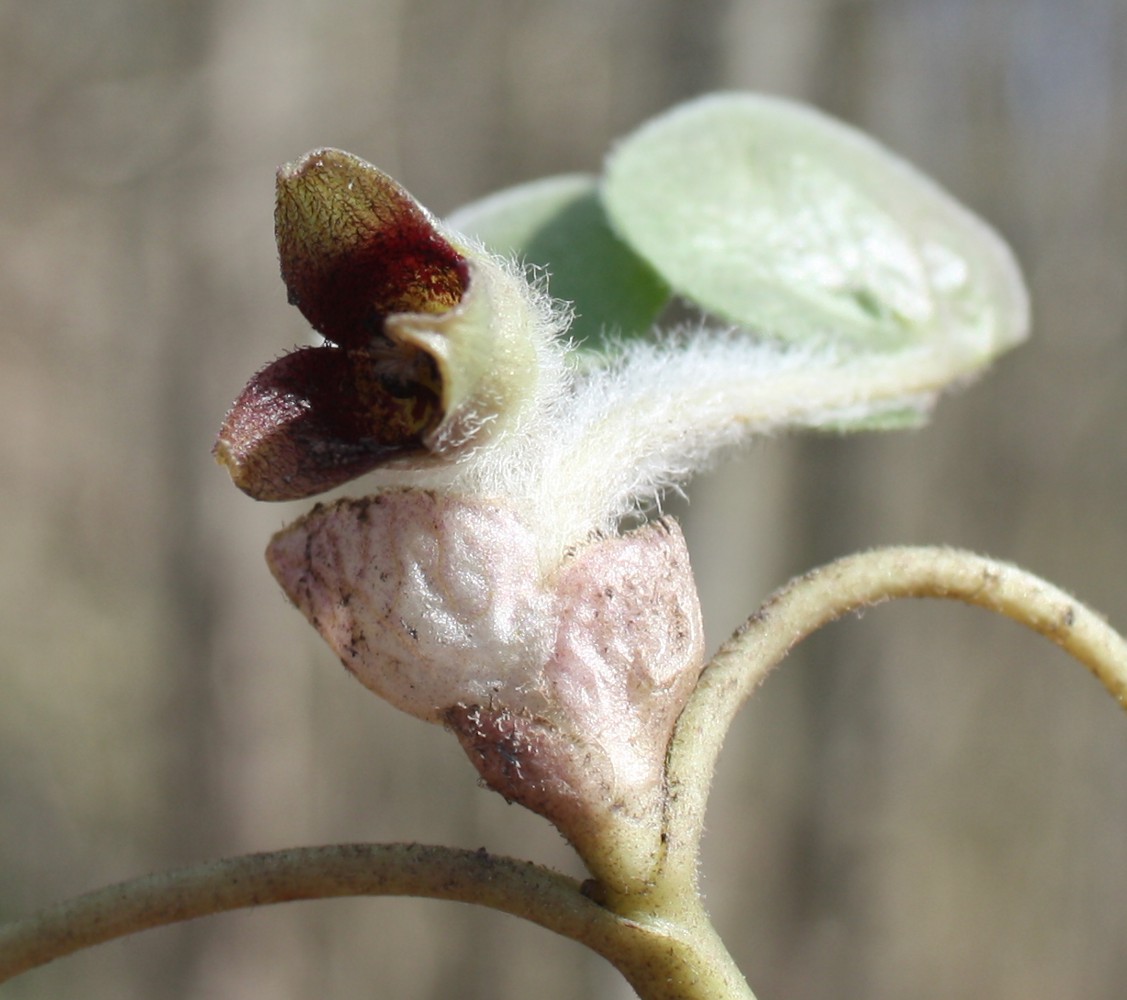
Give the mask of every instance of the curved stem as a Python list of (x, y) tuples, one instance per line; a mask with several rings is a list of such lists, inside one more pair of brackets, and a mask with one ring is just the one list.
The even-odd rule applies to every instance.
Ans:
[(855, 610), (898, 597), (957, 599), (1007, 616), (1052, 640), (1091, 670), (1123, 708), (1127, 708), (1127, 642), (1098, 615), (1056, 587), (1019, 568), (964, 551), (942, 548), (902, 548), (878, 550), (847, 557), (796, 579), (774, 594), (727, 642), (707, 668), (677, 724), (667, 764), (670, 791), (666, 828), (670, 835), (664, 872), (673, 882), (693, 881), (708, 792), (720, 748), (736, 711), (793, 646), (820, 627)]
[(364, 895), (411, 895), (478, 903), (531, 920), (558, 933), (589, 944), (606, 934), (615, 917), (581, 894), (579, 882), (540, 866), (478, 851), (410, 844), (348, 844), (300, 848), (223, 859), (171, 872), (139, 878), (88, 893), (0, 927), (0, 982), (67, 954), (135, 932), (234, 909), (295, 900)]
[(707, 921), (677, 927), (619, 916), (585, 896), (578, 881), (535, 864), (478, 851), (411, 844), (346, 844), (300, 848), (229, 858), (158, 875), (147, 876), (97, 890), (0, 927), (0, 982), (76, 951), (144, 930), (235, 909), (296, 900), (369, 895), (409, 895), (481, 904), (526, 919), (587, 946), (611, 961), (645, 1000), (755, 1000)]
[(477, 903), (527, 919), (588, 946), (611, 961), (645, 1000), (755, 1000), (708, 921), (695, 890), (695, 869), (709, 785), (724, 736), (737, 709), (795, 644), (823, 625), (857, 609), (899, 597), (937, 597), (961, 600), (1006, 615), (1051, 639), (1090, 668), (1123, 707), (1127, 709), (1127, 643), (1098, 616), (1055, 587), (1020, 569), (966, 552), (931, 548), (892, 548), (849, 557), (797, 579), (773, 596), (725, 645), (706, 669), (677, 726), (668, 756), (667, 856), (656, 885), (637, 898), (607, 899), (604, 907), (587, 897), (578, 881), (533, 864), (473, 851), (417, 845), (345, 845), (297, 849), (228, 859), (128, 882), (90, 893), (0, 928), (0, 981), (75, 951), (140, 930), (238, 908), (291, 900), (366, 895), (412, 895)]

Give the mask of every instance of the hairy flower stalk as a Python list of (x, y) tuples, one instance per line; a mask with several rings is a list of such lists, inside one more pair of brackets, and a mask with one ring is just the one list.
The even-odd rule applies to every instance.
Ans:
[(790, 428), (834, 429), (843, 424), (894, 413), (902, 423), (906, 410), (924, 417), (942, 389), (970, 376), (983, 361), (976, 351), (923, 346), (878, 357), (859, 358), (837, 350), (752, 341), (741, 331), (699, 330), (625, 345), (608, 357), (607, 364), (579, 375), (567, 396), (550, 409), (539, 439), (508, 442), (462, 474), (466, 487), (488, 495), (506, 495), (525, 507), (548, 560), (592, 531), (611, 532), (621, 517), (651, 505), (665, 489), (682, 483), (714, 461), (720, 452), (758, 436)]
[[(621, 535), (622, 517), (642, 512), (728, 447), (757, 434), (795, 426), (827, 428), (919, 420), (946, 386), (971, 377), (994, 352), (1023, 334), (1026, 305), (1019, 275), (996, 236), (958, 215), (997, 266), (1000, 323), (977, 314), (982, 290), (929, 241), (919, 259), (942, 263), (911, 300), (919, 321), (948, 331), (869, 351), (824, 335), (789, 344), (736, 330), (694, 330), (607, 345), (601, 355), (571, 351), (563, 336), (568, 312), (517, 266), (437, 222), (391, 179), (350, 154), (320, 149), (279, 171), (276, 222), (282, 273), (292, 299), (326, 342), (284, 356), (255, 375), (226, 418), (214, 451), (241, 489), (260, 500), (308, 497), (362, 476), (369, 496), (320, 505), (271, 540), (267, 561), (285, 591), (360, 682), (405, 712), (452, 729), (488, 787), (548, 818), (570, 839), (603, 886), (620, 895), (643, 892), (662, 856), (666, 753), (672, 730), (703, 665), (700, 612), (683, 539), (675, 524), (662, 519)], [(819, 292), (835, 308), (881, 308), (870, 292), (846, 289), (844, 306)]]

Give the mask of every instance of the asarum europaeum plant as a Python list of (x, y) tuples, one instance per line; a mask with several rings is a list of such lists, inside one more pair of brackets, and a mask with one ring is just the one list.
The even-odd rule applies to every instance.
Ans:
[[(226, 417), (214, 450), (238, 487), (258, 500), (301, 500), (358, 479), (363, 497), (322, 503), (272, 538), (266, 558), (280, 585), (359, 681), (400, 709), (453, 731), (488, 787), (548, 818), (574, 845), (593, 878), (584, 884), (509, 858), (414, 845), (348, 845), (253, 856), (104, 891), (0, 933), (0, 977), (138, 927), (269, 900), (401, 891), (478, 902), (527, 917), (600, 951), (646, 999), (752, 996), (707, 920), (695, 880), (707, 790), (722, 738), (738, 706), (797, 641), (839, 615), (894, 596), (951, 596), (1016, 618), (1073, 652), (1127, 708), (1127, 645), (1098, 618), (1066, 595), (1016, 569), (950, 550), (898, 549), (864, 554), (807, 575), (773, 596), (705, 667), (700, 611), (683, 537), (671, 519), (644, 520), (662, 494), (749, 437), (791, 427), (849, 430), (918, 425), (944, 388), (965, 383), (1027, 334), (1027, 296), (1014, 258), (996, 234), (918, 172), (855, 130), (790, 102), (739, 93), (702, 98), (657, 118), (617, 144), (601, 177), (555, 177), (495, 195), (440, 222), (385, 174), (349, 153), (320, 148), (278, 171), (275, 227), (286, 289), (324, 343), (295, 349), (255, 374)], [(662, 333), (654, 323), (673, 296), (698, 308), (701, 321)]]
[[(229, 413), (215, 449), (240, 489), (261, 500), (308, 497), (364, 475), (367, 497), (318, 507), (272, 540), (267, 560), (285, 590), (361, 682), (401, 709), (454, 730), (489, 786), (547, 816), (570, 838), (597, 876), (620, 890), (645, 882), (660, 853), (664, 755), (676, 719), (703, 666), (700, 616), (683, 541), (675, 525), (663, 520), (620, 535), (619, 526), (729, 445), (784, 426), (840, 428), (916, 423), (946, 385), (965, 381), (1027, 331), (1027, 300), (1017, 267), (1002, 240), (929, 181), (850, 128), (782, 101), (730, 94), (697, 101), (650, 123), (617, 146), (601, 181), (569, 178), (501, 194), (443, 224), (376, 168), (347, 153), (322, 148), (279, 170), (275, 228), (289, 296), (326, 343), (287, 354), (255, 375)], [(662, 333), (622, 328), (622, 307), (605, 310), (581, 345), (567, 335), (573, 313), (590, 314), (589, 297), (553, 300), (559, 281), (622, 283), (617, 295), (645, 325), (673, 293), (722, 318), (719, 324)], [(564, 228), (576, 255), (566, 268), (546, 259), (547, 283), (520, 257), (554, 226)]]

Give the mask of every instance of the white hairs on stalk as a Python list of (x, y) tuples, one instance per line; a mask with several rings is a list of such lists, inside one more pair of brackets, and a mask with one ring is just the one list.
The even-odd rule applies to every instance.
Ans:
[[(579, 355), (566, 340), (569, 308), (550, 298), (541, 279), (475, 246), (485, 280), (496, 284), (494, 324), (518, 328), (531, 348), (532, 368), (522, 380), (519, 412), (510, 411), (502, 427), (451, 460), (423, 467), (385, 469), (372, 474), (373, 486), (426, 488), (502, 503), (515, 510), (537, 536), (544, 566), (554, 565), (561, 553), (595, 533), (614, 532), (623, 516), (642, 511), (714, 461), (719, 454), (754, 437), (790, 427), (833, 428), (893, 415), (925, 414), (941, 390), (979, 370), (986, 350), (974, 335), (931, 338), (909, 348), (869, 353), (825, 344), (794, 345), (757, 338), (745, 330), (690, 329), (611, 343), (602, 356)], [(472, 428), (477, 418), (470, 412), (465, 423)]]
[(926, 413), (940, 389), (970, 366), (965, 353), (927, 345), (879, 355), (859, 355), (824, 347), (798, 347), (752, 339), (746, 332), (700, 329), (618, 344), (602, 365), (588, 365), (575, 373), (570, 391), (550, 402), (524, 439), (484, 452), (470, 475), (475, 491), (508, 497), (522, 507), (541, 540), (542, 552), (547, 561), (593, 532), (611, 532), (623, 516), (643, 508), (712, 463), (721, 452), (756, 436), (789, 427), (827, 428), (907, 410)]

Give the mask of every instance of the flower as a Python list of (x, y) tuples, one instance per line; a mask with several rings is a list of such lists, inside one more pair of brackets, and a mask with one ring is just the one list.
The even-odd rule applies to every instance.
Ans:
[(544, 367), (538, 363), (538, 347), (557, 332), (546, 298), (527, 295), (522, 279), (478, 250), (455, 245), (425, 209), (389, 177), (350, 153), (321, 148), (278, 170), (275, 222), (282, 274), (290, 296), (326, 344), (295, 350), (262, 369), (252, 378), (227, 415), (213, 452), (240, 489), (259, 500), (293, 500), (323, 492), (381, 466), (418, 469), (437, 459), (445, 462), (522, 422)]
[[(667, 282), (737, 319), (793, 324), (793, 341), (728, 329), (694, 328), (573, 352), (564, 337), (569, 313), (519, 266), (438, 222), (392, 179), (350, 153), (320, 149), (279, 170), (275, 220), (282, 274), (291, 298), (325, 342), (283, 356), (254, 375), (225, 418), (214, 451), (239, 487), (258, 500), (311, 497), (364, 475), (368, 496), (318, 506), (272, 538), (266, 559), (282, 588), (361, 683), (407, 713), (452, 729), (487, 786), (547, 817), (573, 842), (594, 874), (614, 890), (644, 887), (662, 853), (666, 747), (703, 662), (700, 610), (682, 535), (668, 519), (621, 529), (727, 447), (781, 427), (854, 428), (918, 423), (944, 387), (965, 379), (1025, 334), (1027, 303), (1018, 268), (998, 237), (917, 173), (850, 129), (777, 101), (728, 94), (674, 111), (618, 146), (601, 193), (610, 220)], [(558, 187), (518, 197), (524, 208), (558, 204)], [(578, 217), (604, 229), (610, 224), (595, 211)], [(629, 249), (608, 257), (629, 267)]]
[(581, 401), (584, 379), (569, 368), (559, 328), (565, 313), (514, 267), (445, 229), (388, 177), (350, 154), (320, 149), (279, 171), (276, 224), (283, 279), (294, 302), (327, 343), (288, 353), (256, 374), (227, 415), (214, 451), (239, 487), (259, 500), (293, 499), (319, 493), (367, 473), (380, 488), (370, 496), (321, 505), (273, 537), (266, 558), (283, 589), (360, 682), (405, 712), (452, 729), (488, 786), (552, 820), (608, 883), (625, 887), (654, 865), (659, 852), (664, 758), (672, 727), (704, 662), (700, 612), (682, 535), (664, 520), (619, 537), (603, 514), (578, 528), (561, 525), (544, 490), (577, 442), (561, 418)]

